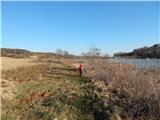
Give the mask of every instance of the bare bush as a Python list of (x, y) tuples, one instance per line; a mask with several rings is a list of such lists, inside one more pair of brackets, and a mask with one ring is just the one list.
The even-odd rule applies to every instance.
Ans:
[(160, 118), (160, 112), (159, 114), (160, 108), (160, 75), (160, 71), (158, 70), (141, 70), (132, 65), (125, 64), (111, 63), (106, 60), (98, 59), (99, 60), (90, 61), (88, 62), (89, 68), (89, 69), (88, 73), (93, 80), (99, 80), (104, 81), (108, 88), (112, 90), (120, 99), (124, 99), (125, 97), (125, 105), (127, 106), (123, 106), (123, 113), (122, 117), (130, 119), (145, 119), (143, 118), (151, 119), (155, 119)]

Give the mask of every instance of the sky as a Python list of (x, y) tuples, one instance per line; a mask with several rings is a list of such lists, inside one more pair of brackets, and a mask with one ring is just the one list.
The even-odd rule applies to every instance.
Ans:
[(1, 4), (2, 44), (1, 47), (6, 48), (21, 48), (26, 49), (31, 51), (54, 52), (57, 48), (65, 50), (72, 54), (79, 55), (83, 52), (85, 52), (94, 44), (97, 48), (101, 48), (103, 53), (107, 53), (110, 55), (117, 52), (128, 52), (133, 50), (133, 49), (145, 46), (151, 46), (154, 44), (160, 43), (159, 19), (160, 13), (160, 2), (131, 2), (127, 1), (123, 2), (112, 2), (107, 1), (95, 2), (97, 1), (91, 2), (83, 1), (79, 2), (73, 1), (67, 2), (63, 1), (59, 2), (53, 1), (43, 2), (45, 1), (27, 2), (11, 2), (3, 1)]

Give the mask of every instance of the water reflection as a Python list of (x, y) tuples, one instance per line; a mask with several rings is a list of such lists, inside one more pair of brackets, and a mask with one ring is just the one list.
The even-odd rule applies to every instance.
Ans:
[(139, 68), (148, 69), (160, 69), (160, 59), (111, 59), (111, 62), (122, 63), (131, 64), (135, 65)]

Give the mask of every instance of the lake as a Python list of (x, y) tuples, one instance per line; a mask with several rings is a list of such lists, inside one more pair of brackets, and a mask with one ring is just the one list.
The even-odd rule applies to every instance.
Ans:
[(122, 63), (131, 64), (135, 65), (139, 68), (146, 69), (160, 69), (160, 59), (120, 59), (116, 58), (118, 59), (111, 59), (111, 62)]

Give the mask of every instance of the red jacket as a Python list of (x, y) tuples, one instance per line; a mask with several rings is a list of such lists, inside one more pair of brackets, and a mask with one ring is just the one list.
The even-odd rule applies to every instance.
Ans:
[(80, 64), (79, 69), (82, 70), (83, 70), (84, 67), (83, 64)]

